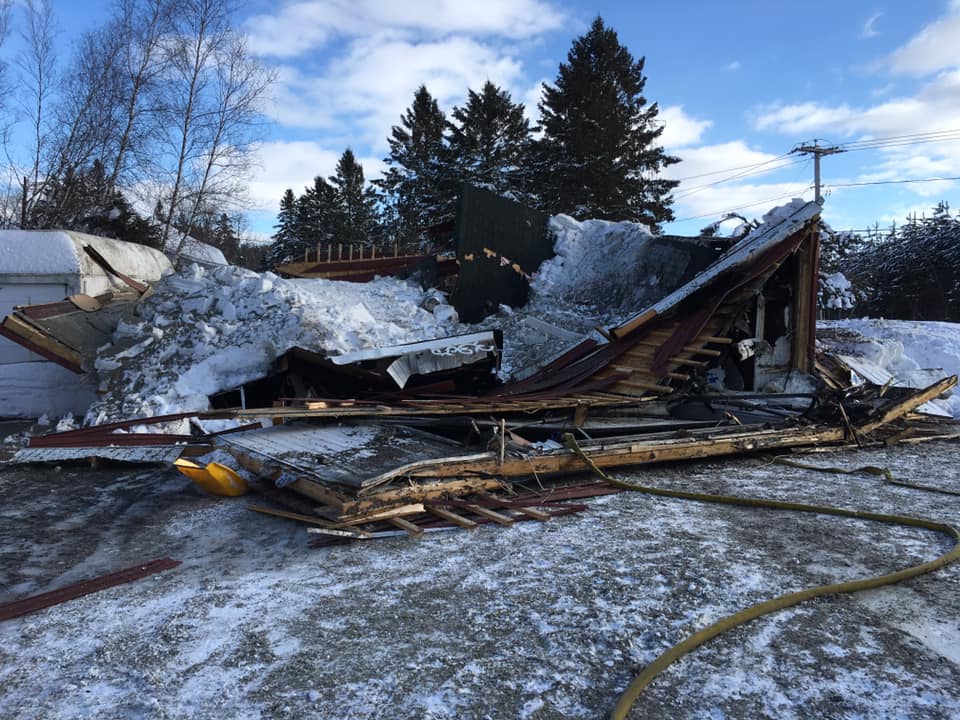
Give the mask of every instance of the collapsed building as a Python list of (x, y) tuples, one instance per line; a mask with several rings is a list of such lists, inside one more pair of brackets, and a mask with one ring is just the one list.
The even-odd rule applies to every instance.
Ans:
[[(253, 487), (269, 502), (251, 509), (305, 523), (326, 542), (529, 519), (538, 520), (583, 508), (574, 500), (612, 490), (604, 481), (570, 485), (564, 478), (613, 467), (833, 444), (865, 443), (957, 434), (913, 415), (956, 384), (956, 377), (926, 374), (921, 388), (855, 382), (858, 367), (848, 359), (818, 355), (815, 347), (819, 204), (795, 201), (766, 215), (762, 224), (741, 238), (655, 236), (619, 222), (601, 227), (615, 259), (603, 258), (588, 277), (583, 250), (561, 241), (576, 228), (572, 218), (549, 218), (479, 189), (464, 190), (455, 231), (458, 276), (450, 307), (436, 291), (412, 291), (404, 283), (359, 285), (313, 300), (330, 314), (320, 323), (285, 317), (281, 299), (270, 295), (273, 316), (250, 304), (281, 286), (291, 297), (302, 291), (295, 280), (196, 268), (151, 286), (117, 269), (112, 247), (86, 242), (82, 252), (120, 287), (95, 295), (78, 287), (69, 301), (18, 306), (2, 323), (5, 336), (81, 376), (97, 372), (104, 392), (129, 400), (132, 379), (150, 376), (167, 393), (91, 415), (82, 429), (33, 438), (16, 456), (22, 462), (92, 458), (173, 463), (205, 489), (235, 495)], [(360, 257), (327, 247), (287, 271), (306, 278), (327, 274), (363, 283), (372, 275), (411, 271), (428, 258)], [(284, 330), (268, 343), (255, 343), (255, 326), (279, 322)], [(333, 307), (378, 293), (378, 311)], [(189, 375), (203, 376), (202, 396), (177, 395)], [(414, 333), (394, 325), (400, 314), (417, 315)], [(627, 253), (625, 236), (642, 235)], [(166, 367), (186, 357), (182, 371)], [(129, 365), (149, 355), (151, 364)], [(560, 272), (568, 281), (549, 283)]]

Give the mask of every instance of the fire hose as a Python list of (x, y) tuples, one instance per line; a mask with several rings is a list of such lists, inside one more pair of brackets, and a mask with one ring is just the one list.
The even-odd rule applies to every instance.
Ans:
[[(921, 528), (948, 535), (953, 541), (952, 548), (935, 559), (890, 573), (852, 581), (815, 586), (755, 604), (720, 620), (687, 637), (658, 656), (633, 679), (621, 696), (611, 715), (611, 720), (624, 720), (634, 703), (656, 676), (674, 662), (720, 634), (760, 617), (821, 596), (856, 592), (892, 584), (940, 569), (960, 558), (960, 530), (949, 524), (915, 517), (850, 510), (840, 508), (754, 498), (679, 491), (628, 483), (609, 476), (584, 453), (572, 435), (568, 434), (563, 437), (567, 445), (587, 463), (593, 471), (613, 486), (626, 490), (658, 496), (744, 507), (772, 509), (828, 515)], [(876, 473), (891, 479), (892, 475), (889, 470), (878, 468)], [(826, 471), (848, 472), (844, 469), (827, 468)], [(801, 466), (821, 470), (817, 466)]]

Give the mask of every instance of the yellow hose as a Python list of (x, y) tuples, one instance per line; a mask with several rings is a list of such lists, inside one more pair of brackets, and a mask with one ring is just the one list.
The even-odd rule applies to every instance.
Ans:
[(592, 470), (613, 486), (627, 490), (660, 496), (746, 507), (763, 508), (832, 515), (922, 528), (942, 533), (952, 538), (955, 544), (949, 551), (933, 560), (890, 573), (855, 581), (817, 586), (758, 603), (722, 619), (699, 631), (664, 652), (644, 668), (626, 688), (610, 716), (612, 720), (624, 720), (637, 698), (656, 676), (676, 660), (724, 632), (762, 616), (820, 596), (854, 592), (888, 585), (934, 571), (960, 559), (960, 530), (948, 524), (906, 516), (847, 510), (839, 508), (770, 500), (669, 490), (623, 482), (607, 475), (581, 449), (572, 435), (568, 434), (563, 437), (567, 445), (591, 466)]

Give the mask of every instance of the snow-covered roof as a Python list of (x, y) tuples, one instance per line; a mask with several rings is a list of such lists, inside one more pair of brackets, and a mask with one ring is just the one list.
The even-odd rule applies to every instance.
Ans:
[(763, 252), (775, 246), (798, 231), (821, 212), (822, 208), (817, 203), (796, 199), (765, 214), (762, 224), (736, 243), (710, 266), (688, 283), (638, 313), (614, 331), (617, 336), (621, 336), (641, 323), (647, 318), (663, 314), (700, 289), (712, 283), (725, 272), (748, 262)]
[(99, 274), (103, 272), (83, 249), (85, 245), (91, 246), (107, 259), (115, 270), (141, 280), (156, 280), (173, 269), (162, 252), (142, 245), (70, 231), (58, 230), (2, 230), (0, 234), (0, 275), (42, 276), (47, 275), (79, 275), (92, 272)]
[[(229, 264), (221, 250), (211, 245), (202, 242), (192, 237), (188, 236), (184, 242), (180, 252), (181, 259), (187, 262), (193, 262), (205, 267), (225, 266)], [(176, 252), (176, 245), (168, 242), (167, 255), (172, 258)]]

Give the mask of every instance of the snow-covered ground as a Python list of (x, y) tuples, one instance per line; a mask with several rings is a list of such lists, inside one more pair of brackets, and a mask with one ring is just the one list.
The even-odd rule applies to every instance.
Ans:
[[(0, 716), (6, 719), (146, 718), (478, 719), (605, 718), (634, 673), (674, 642), (743, 606), (801, 587), (887, 572), (938, 556), (951, 546), (946, 537), (923, 530), (830, 517), (726, 507), (629, 493), (590, 500), (587, 512), (550, 521), (455, 531), (311, 550), (302, 525), (247, 512), (244, 499), (207, 498), (173, 470), (145, 471), (0, 469), (0, 601), (31, 595), (161, 556), (184, 560), (178, 568), (0, 624)], [(960, 564), (899, 585), (815, 601), (756, 621), (714, 640), (671, 667), (641, 696), (632, 718), (941, 719), (960, 717)], [(748, 458), (618, 474), (650, 485), (836, 505), (957, 521), (960, 498), (887, 485), (874, 475), (832, 476)], [(899, 478), (960, 491), (960, 445), (942, 443), (814, 457), (808, 463), (889, 466)]]

